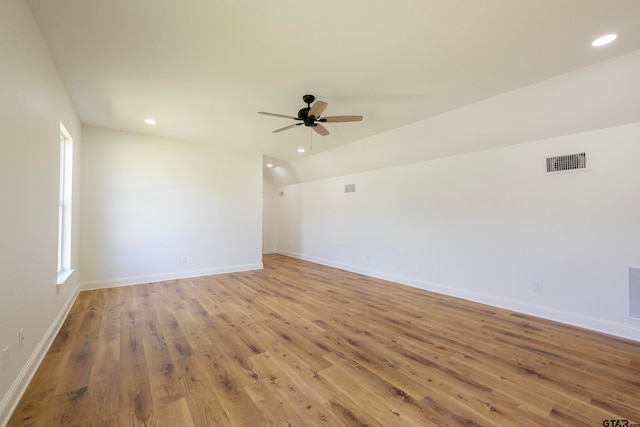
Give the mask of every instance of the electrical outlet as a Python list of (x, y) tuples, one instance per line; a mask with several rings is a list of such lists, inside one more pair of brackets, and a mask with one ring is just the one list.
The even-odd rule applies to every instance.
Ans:
[(534, 285), (534, 292), (538, 293), (542, 293), (543, 291), (543, 284), (539, 282), (536, 282)]
[(21, 345), (23, 343), (24, 339), (24, 328), (21, 328), (19, 331), (19, 344)]
[(4, 348), (2, 354), (2, 370), (4, 371), (6, 370), (8, 366), (9, 356), (9, 348), (8, 346)]
[(186, 255), (182, 257), (182, 263), (186, 263), (184, 264), (188, 263), (188, 258)]

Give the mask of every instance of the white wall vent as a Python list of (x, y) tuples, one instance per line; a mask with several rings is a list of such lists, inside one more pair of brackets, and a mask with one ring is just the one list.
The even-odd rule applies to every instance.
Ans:
[(354, 193), (355, 191), (355, 184), (346, 184), (345, 187), (344, 192), (347, 193)]
[(629, 289), (629, 316), (633, 318), (640, 319), (640, 267), (629, 267), (628, 275)]
[(582, 169), (586, 169), (586, 153), (578, 153), (574, 154), (551, 157), (546, 158), (547, 173), (562, 172)]

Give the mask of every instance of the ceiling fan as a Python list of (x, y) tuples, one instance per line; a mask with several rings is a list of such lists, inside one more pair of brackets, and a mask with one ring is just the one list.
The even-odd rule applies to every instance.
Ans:
[(308, 106), (298, 111), (297, 117), (279, 114), (264, 112), (257, 112), (261, 114), (292, 119), (300, 122), (273, 131), (274, 134), (297, 126), (304, 125), (313, 129), (319, 134), (323, 136), (329, 135), (329, 131), (320, 123), (331, 122), (352, 122), (364, 120), (362, 116), (337, 116), (321, 117), (322, 112), (324, 111), (328, 104), (322, 101), (316, 101), (314, 104), (315, 98), (313, 95), (304, 95), (303, 100)]

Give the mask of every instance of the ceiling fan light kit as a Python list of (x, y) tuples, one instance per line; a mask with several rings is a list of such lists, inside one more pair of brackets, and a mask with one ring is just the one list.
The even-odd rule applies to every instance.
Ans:
[(304, 125), (311, 128), (323, 137), (329, 135), (329, 130), (320, 123), (329, 122), (349, 122), (362, 121), (363, 117), (355, 115), (351, 116), (339, 116), (323, 117), (321, 116), (328, 104), (322, 101), (315, 101), (315, 96), (307, 94), (303, 96), (303, 100), (307, 105), (307, 107), (300, 109), (297, 114), (297, 117), (280, 114), (264, 112), (258, 112), (258, 114), (270, 115), (277, 117), (292, 119), (300, 122), (272, 131), (275, 133), (290, 129), (297, 126)]

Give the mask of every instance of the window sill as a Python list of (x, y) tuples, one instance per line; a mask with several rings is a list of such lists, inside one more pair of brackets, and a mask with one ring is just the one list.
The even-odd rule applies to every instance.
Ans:
[(60, 286), (65, 284), (67, 280), (71, 277), (75, 270), (74, 269), (70, 269), (68, 270), (63, 270), (58, 273), (57, 278), (57, 285)]

